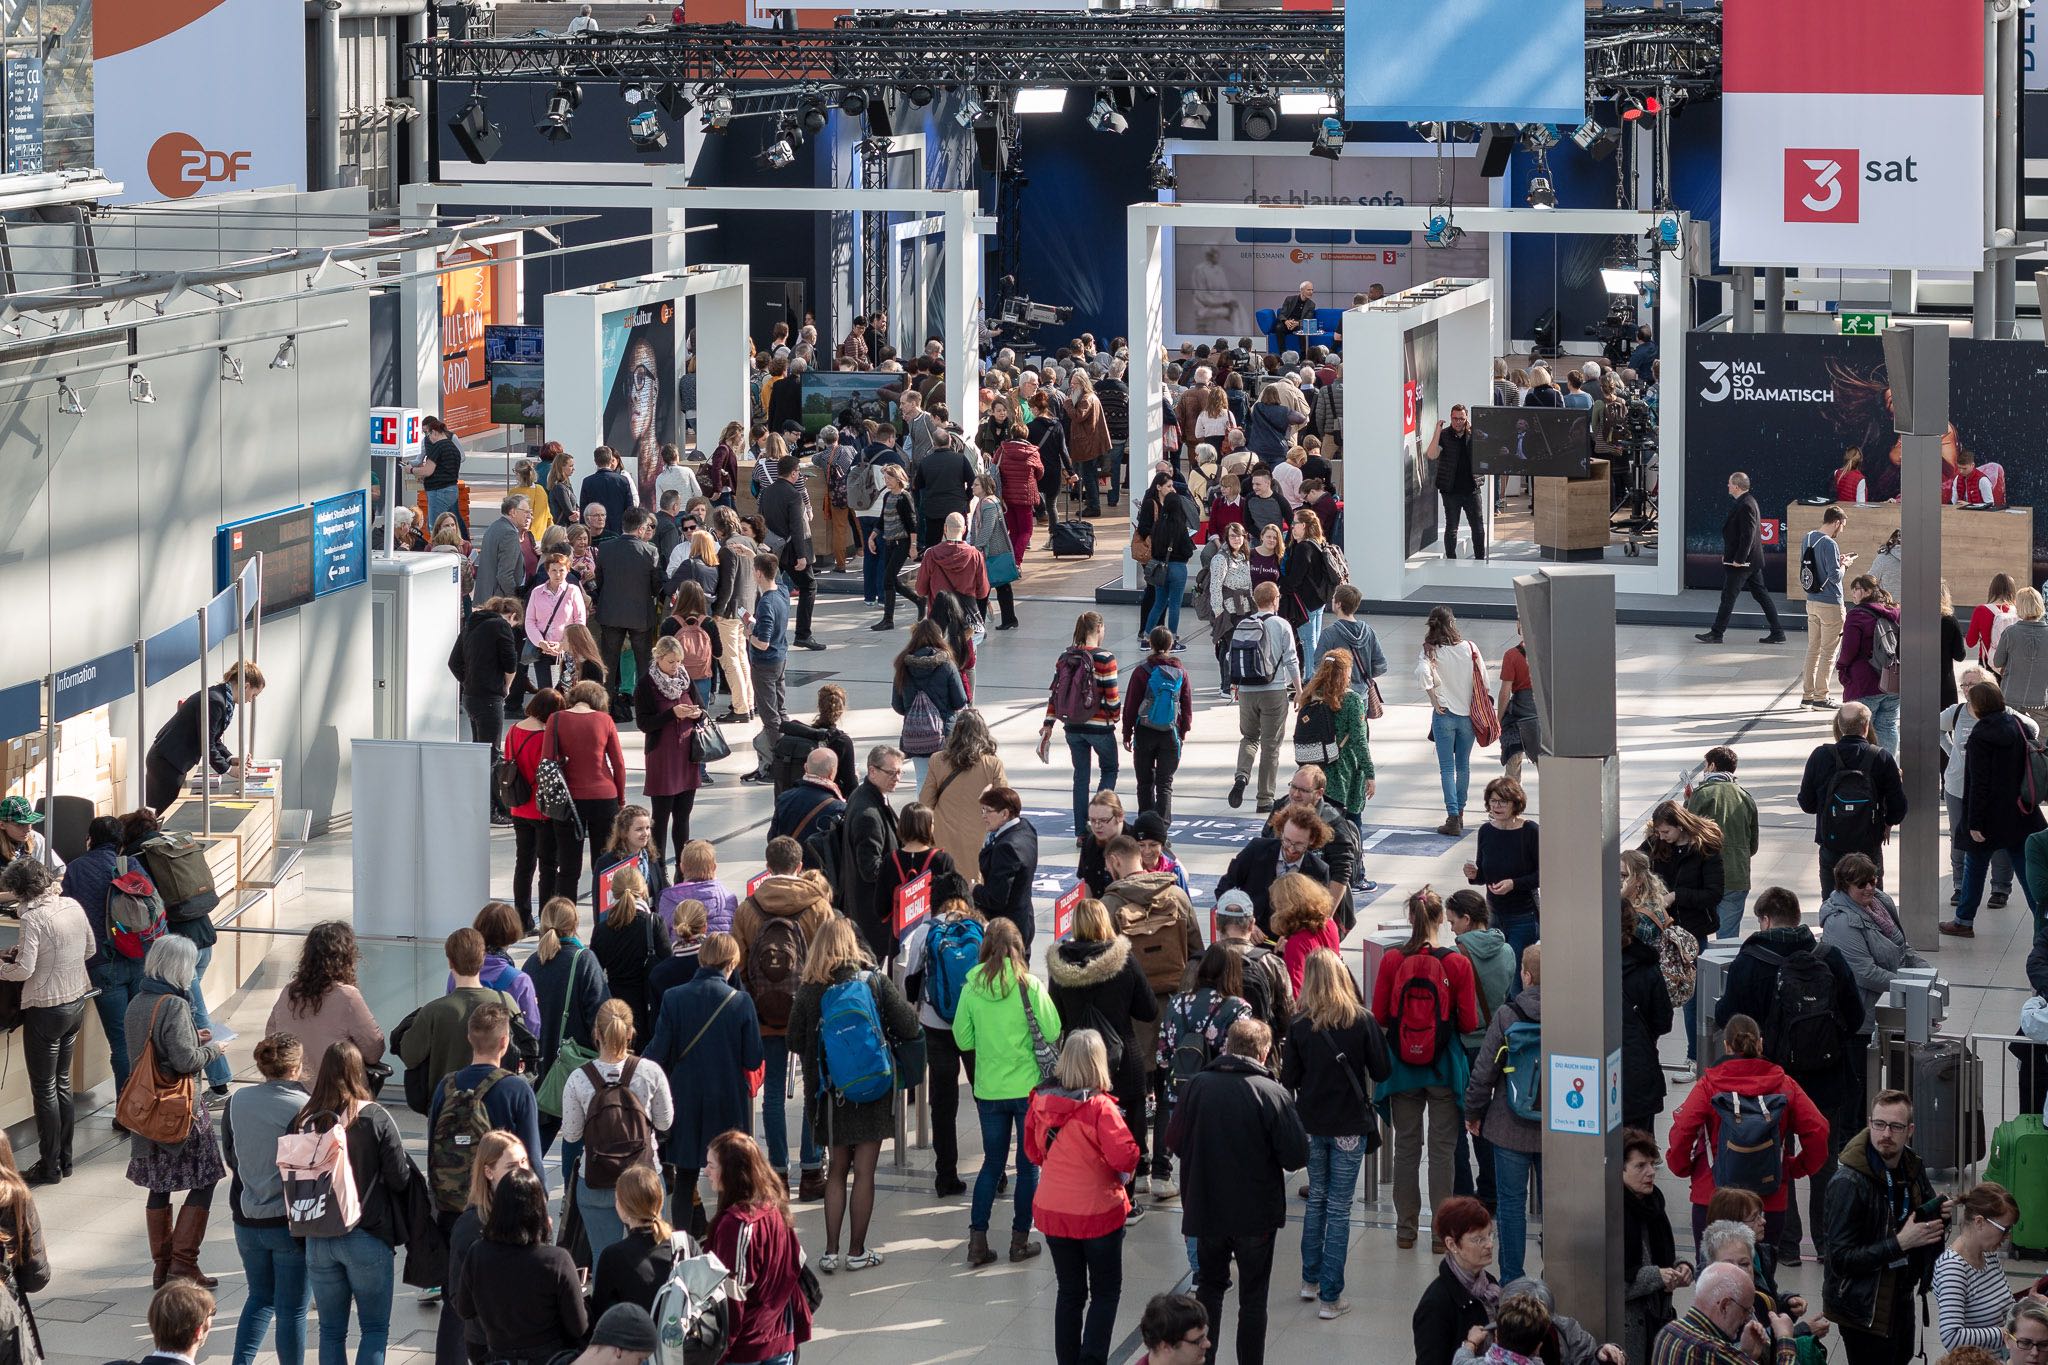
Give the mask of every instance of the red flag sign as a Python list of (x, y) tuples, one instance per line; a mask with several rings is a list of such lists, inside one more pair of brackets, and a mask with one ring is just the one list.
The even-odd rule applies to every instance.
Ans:
[(895, 911), (894, 928), (899, 938), (927, 917), (930, 909), (931, 881), (929, 872), (921, 873), (898, 888), (895, 894)]
[(1075, 885), (1065, 892), (1054, 903), (1053, 930), (1056, 941), (1065, 939), (1070, 931), (1074, 913), (1084, 894), (1084, 884), (1077, 881)]
[(756, 890), (771, 874), (764, 869), (749, 880), (745, 887), (745, 894), (751, 896)]

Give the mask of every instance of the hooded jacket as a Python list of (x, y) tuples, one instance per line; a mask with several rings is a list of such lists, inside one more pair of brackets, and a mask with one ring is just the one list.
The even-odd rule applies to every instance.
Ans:
[(1040, 1231), (1051, 1237), (1083, 1239), (1108, 1235), (1123, 1229), (1131, 1206), (1123, 1185), (1142, 1159), (1139, 1148), (1112, 1096), (1104, 1091), (1045, 1088), (1034, 1093), (1026, 1116), (1024, 1155), (1040, 1167), (1032, 1217)]
[(950, 730), (953, 718), (968, 702), (958, 668), (934, 646), (924, 646), (903, 660), (904, 681), (892, 684), (892, 705), (898, 714), (907, 715), (913, 700), (920, 693), (930, 698), (946, 730)]
[[(795, 918), (807, 944), (812, 943), (834, 914), (830, 888), (821, 872), (808, 869), (793, 875), (771, 874), (735, 910), (731, 930), (741, 953), (733, 974), (733, 980), (744, 984), (747, 955), (768, 918)], [(763, 1036), (784, 1037), (786, 1029), (762, 1023)]]
[(1758, 812), (1753, 797), (1736, 782), (1734, 773), (1707, 773), (1686, 801), (1687, 810), (1713, 820), (1723, 833), (1721, 853), (1725, 890), (1748, 890), (1751, 884), (1750, 863), (1759, 846)]
[[(1803, 1088), (1777, 1065), (1761, 1058), (1731, 1057), (1703, 1072), (1673, 1118), (1665, 1161), (1672, 1174), (1691, 1177), (1690, 1202), (1704, 1206), (1714, 1194), (1713, 1155), (1720, 1120), (1713, 1103), (1715, 1096), (1724, 1093), (1746, 1096), (1785, 1095), (1787, 1100), (1783, 1125), (1787, 1141), (1781, 1164), (1781, 1179), (1776, 1189), (1763, 1197), (1766, 1212), (1782, 1212), (1793, 1180), (1814, 1174), (1826, 1162), (1829, 1125)], [(1791, 1150), (1794, 1137), (1797, 1141), (1797, 1154)]]
[[(986, 598), (991, 594), (983, 553), (963, 541), (945, 540), (926, 549), (919, 562), (915, 585), (916, 595), (928, 601), (939, 591), (953, 591), (971, 603)], [(926, 509), (928, 520), (932, 519), (929, 502)]]
[(1120, 936), (1104, 941), (1065, 940), (1055, 945), (1046, 960), (1050, 996), (1067, 1028), (1094, 1028), (1114, 1036), (1110, 1071), (1119, 1084), (1136, 1081), (1143, 1069), (1133, 1022), (1140, 1019), (1156, 1025), (1159, 1012), (1157, 999), (1132, 953), (1130, 941)]
[(1481, 1136), (1498, 1146), (1520, 1153), (1539, 1153), (1542, 1149), (1542, 1124), (1517, 1116), (1510, 1107), (1504, 1077), (1506, 1027), (1525, 1018), (1540, 1025), (1542, 1012), (1539, 986), (1526, 986), (1514, 998), (1513, 1002), (1496, 1008), (1468, 1077), (1464, 1095), (1465, 1115), (1481, 1115)]
[(1166, 1137), (1167, 1147), (1181, 1158), (1182, 1232), (1187, 1237), (1251, 1236), (1278, 1231), (1286, 1222), (1285, 1172), (1307, 1166), (1308, 1137), (1292, 1099), (1264, 1064), (1226, 1052), (1214, 1058), (1182, 1087)]
[[(1032, 1034), (1019, 993), (1019, 979), (1008, 965), (998, 962), (971, 970), (956, 1011), (953, 1027), (958, 1049), (976, 1053), (972, 1092), (977, 1100), (1022, 1099), (1040, 1084)], [(1027, 973), (1021, 983), (1028, 990), (1039, 1033), (1052, 1044), (1063, 1030), (1059, 1013), (1045, 987)]]
[(448, 660), (450, 670), (458, 680), (464, 697), (501, 698), (508, 694), (510, 677), (519, 669), (519, 639), (514, 627), (496, 611), (477, 609), (470, 612)]
[[(1902, 1223), (1887, 1204), (1888, 1182), (1879, 1170), (1881, 1159), (1870, 1150), (1867, 1127), (1850, 1137), (1839, 1155), (1837, 1168), (1826, 1189), (1820, 1247), (1824, 1270), (1822, 1308), (1827, 1318), (1879, 1335), (1895, 1329), (1911, 1331), (1911, 1323), (1892, 1323), (1888, 1317), (1896, 1298), (1895, 1277), (1908, 1275), (1923, 1294), (1930, 1287), (1933, 1264), (1943, 1248), (1939, 1241), (1910, 1251), (1901, 1250), (1896, 1234)], [(1890, 1177), (1902, 1190), (1905, 1207), (1916, 1210), (1935, 1196), (1918, 1155), (1908, 1147)]]
[[(1515, 953), (1499, 929), (1487, 927), (1456, 936), (1456, 946), (1471, 964), (1478, 992), (1481, 1018), (1490, 1022), (1495, 1010), (1509, 998), (1516, 980)], [(1465, 1048), (1476, 1051), (1485, 1039), (1487, 1027), (1483, 1026), (1461, 1034), (1461, 1041)]]
[[(1803, 952), (1815, 952), (1829, 969), (1836, 985), (1834, 1011), (1845, 1044), (1863, 1031), (1866, 1010), (1857, 983), (1840, 951), (1819, 941), (1809, 927), (1801, 924), (1763, 929), (1749, 936), (1727, 970), (1721, 997), (1716, 1003), (1714, 1021), (1718, 1028), (1736, 1013), (1748, 1015), (1766, 1030), (1765, 1043), (1768, 1052), (1775, 1044), (1768, 1032), (1780, 965), (1765, 959), (1764, 952), (1780, 958)], [(1834, 1074), (1803, 1075), (1797, 1078), (1824, 1114), (1833, 1114), (1848, 1088), (1848, 1079), (1839, 1067)]]
[(1876, 1003), (1889, 990), (1892, 979), (1902, 967), (1922, 967), (1931, 965), (1906, 942), (1896, 903), (1881, 891), (1877, 893), (1892, 922), (1888, 930), (1853, 901), (1847, 892), (1838, 889), (1823, 903), (1820, 913), (1823, 944), (1837, 950), (1860, 991), (1864, 1018), (1859, 1033), (1868, 1038), (1874, 1029)]
[(1006, 438), (996, 449), (994, 456), (1003, 501), (1006, 507), (1035, 507), (1039, 499), (1038, 484), (1044, 473), (1045, 467), (1037, 447), (1028, 441)]
[[(1994, 849), (2020, 842), (2046, 824), (2039, 808), (2027, 802), (2029, 749), (2026, 733), (2011, 711), (1981, 718), (1971, 731), (1965, 750), (1964, 817), (1952, 831), (1956, 847), (1988, 854)], [(1972, 837), (1975, 832), (1984, 836), (1981, 843)]]
[(1881, 693), (1880, 672), (1872, 663), (1871, 655), (1877, 618), (1883, 617), (1897, 627), (1899, 619), (1898, 610), (1875, 601), (1865, 601), (1850, 608), (1844, 617), (1843, 632), (1835, 669), (1843, 685), (1843, 701), (1856, 701)]
[(1672, 1030), (1673, 1014), (1670, 995), (1663, 978), (1657, 950), (1632, 936), (1622, 948), (1623, 1096), (1623, 1116), (1636, 1119), (1662, 1112), (1667, 1088), (1658, 1055), (1658, 1040)]

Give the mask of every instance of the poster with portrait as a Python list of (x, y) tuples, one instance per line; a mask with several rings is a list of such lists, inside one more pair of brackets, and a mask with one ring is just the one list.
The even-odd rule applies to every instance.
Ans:
[(1411, 556), (1438, 542), (1438, 521), (1433, 472), (1424, 454), (1428, 433), (1434, 433), (1439, 414), (1438, 379), (1438, 332), (1436, 323), (1427, 323), (1404, 336), (1404, 406), (1402, 448), (1404, 470), (1406, 553)]
[(660, 470), (660, 447), (676, 440), (675, 303), (665, 301), (604, 315), (600, 330), (602, 379), (605, 395), (602, 419), (604, 443), (619, 453), (627, 476), (637, 480), (643, 507), (655, 506), (654, 481)]

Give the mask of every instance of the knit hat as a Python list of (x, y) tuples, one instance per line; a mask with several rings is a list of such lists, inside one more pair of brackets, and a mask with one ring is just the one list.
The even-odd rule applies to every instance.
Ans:
[(1157, 811), (1145, 811), (1136, 816), (1131, 825), (1132, 836), (1139, 841), (1149, 841), (1164, 844), (1168, 839), (1168, 823)]
[(652, 1318), (646, 1310), (633, 1303), (617, 1303), (605, 1311), (599, 1319), (589, 1341), (590, 1347), (607, 1346), (644, 1354), (652, 1354), (658, 1347), (658, 1337)]

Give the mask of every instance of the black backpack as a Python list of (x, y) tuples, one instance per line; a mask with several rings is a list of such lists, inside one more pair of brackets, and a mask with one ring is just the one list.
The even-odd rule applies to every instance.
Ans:
[(1776, 968), (1773, 994), (1763, 1024), (1765, 1056), (1795, 1076), (1831, 1072), (1842, 1065), (1848, 1055), (1841, 1023), (1834, 1008), (1836, 980), (1817, 949), (1781, 955), (1757, 945), (1750, 950), (1759, 961)]
[(1869, 852), (1881, 846), (1886, 829), (1879, 810), (1874, 778), (1875, 747), (1853, 762), (1844, 761), (1837, 751), (1835, 770), (1823, 781), (1817, 829), (1821, 846), (1838, 857), (1853, 852)]
[(1816, 548), (1817, 540), (1810, 536), (1803, 546), (1799, 566), (1799, 581), (1803, 591), (1810, 595), (1818, 593), (1822, 586), (1822, 577), (1817, 560)]

